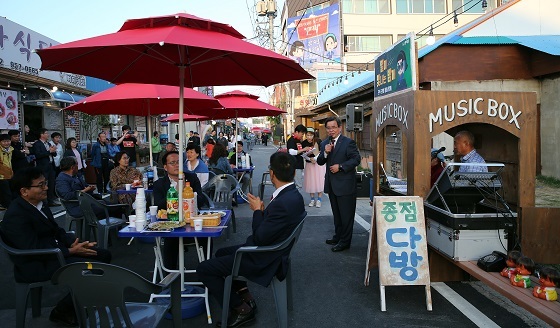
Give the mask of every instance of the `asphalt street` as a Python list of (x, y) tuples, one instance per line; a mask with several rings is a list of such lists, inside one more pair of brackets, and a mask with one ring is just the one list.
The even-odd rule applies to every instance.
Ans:
[[(292, 253), (292, 264), (294, 295), (294, 309), (289, 314), (291, 327), (393, 327), (397, 326), (410, 327), (547, 327), (544, 323), (479, 282), (432, 283), (433, 310), (427, 312), (423, 286), (386, 287), (387, 312), (381, 312), (377, 270), (372, 271), (369, 286), (363, 286), (369, 234), (369, 225), (372, 209), (369, 204), (369, 198), (358, 199), (352, 247), (348, 250), (334, 254), (324, 240), (332, 236), (334, 230), (328, 197), (324, 196), (322, 208), (307, 207), (308, 215), (299, 241)], [(128, 240), (113, 239), (110, 249), (113, 253), (113, 263), (130, 269), (151, 280), (154, 258), (153, 244), (134, 242), (127, 247)], [(3, 251), (0, 255), (0, 282), (3, 296), (0, 300), (0, 327), (15, 327), (15, 296), (12, 267), (6, 255)], [(258, 303), (257, 319), (251, 327), (277, 327), (277, 322), (272, 290), (250, 283), (250, 288)], [(225, 236), (215, 239), (214, 248), (242, 243), (250, 232), (252, 212), (247, 204), (240, 204), (235, 208), (238, 230), (228, 241)], [(48, 314), (64, 292), (54, 286), (43, 289), (43, 311), (40, 318), (32, 318), (28, 309), (26, 327), (58, 327), (48, 320)], [(267, 166), (269, 156), (277, 149), (273, 146), (256, 145), (250, 152), (256, 167), (253, 177), (253, 187), (255, 195), (263, 172)], [(209, 327), (203, 314), (183, 321), (183, 327)], [(185, 254), (187, 266), (197, 266), (193, 249)], [(212, 315), (215, 323), (220, 317), (220, 309), (215, 301), (211, 300)], [(269, 199), (273, 191), (273, 186), (266, 186), (264, 199)], [(144, 296), (132, 293), (131, 300), (148, 300)], [(165, 320), (159, 327), (172, 327), (171, 321)], [(309, 203), (310, 197), (304, 193), (305, 204)]]

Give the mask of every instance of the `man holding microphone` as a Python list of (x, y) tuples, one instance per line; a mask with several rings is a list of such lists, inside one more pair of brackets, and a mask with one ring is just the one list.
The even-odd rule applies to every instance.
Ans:
[(329, 138), (321, 143), (321, 149), (316, 161), (320, 165), (328, 165), (325, 176), (325, 183), (324, 192), (328, 194), (334, 219), (335, 233), (332, 238), (325, 240), (328, 245), (335, 245), (330, 249), (334, 252), (339, 252), (349, 248), (351, 244), (355, 212), (356, 208), (356, 184), (355, 169), (360, 162), (361, 158), (356, 145), (355, 141), (341, 134), (342, 128), (340, 119), (336, 117), (330, 117), (326, 119), (325, 124)]

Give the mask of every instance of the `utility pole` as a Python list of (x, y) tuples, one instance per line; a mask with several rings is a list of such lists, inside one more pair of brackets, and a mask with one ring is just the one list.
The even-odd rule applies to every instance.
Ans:
[(276, 4), (276, 0), (262, 0), (257, 2), (256, 7), (257, 15), (261, 17), (268, 16), (268, 35), (269, 49), (273, 51), (275, 50), (274, 43), (274, 19), (277, 14)]

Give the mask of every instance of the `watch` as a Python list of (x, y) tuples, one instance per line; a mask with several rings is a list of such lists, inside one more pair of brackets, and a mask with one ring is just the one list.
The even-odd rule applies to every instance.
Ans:
[(339, 168), (338, 166), (340, 172), (341, 170), (343, 172), (344, 171), (341, 164), (338, 164)]

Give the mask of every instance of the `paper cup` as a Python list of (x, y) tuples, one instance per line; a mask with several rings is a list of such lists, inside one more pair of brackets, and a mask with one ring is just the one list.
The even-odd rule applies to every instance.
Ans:
[(128, 191), (132, 190), (131, 189), (132, 184), (125, 184), (125, 189)]
[(151, 206), (149, 207), (150, 215), (153, 216), (157, 216), (158, 208), (158, 206)]
[(143, 221), (136, 221), (135, 224), (136, 230), (139, 231), (143, 230), (146, 224), (146, 220), (141, 220)]
[(136, 215), (129, 215), (129, 227), (135, 227)]
[(203, 219), (194, 219), (193, 222), (194, 220), (194, 225), (195, 231), (199, 231), (202, 230), (203, 224)]

